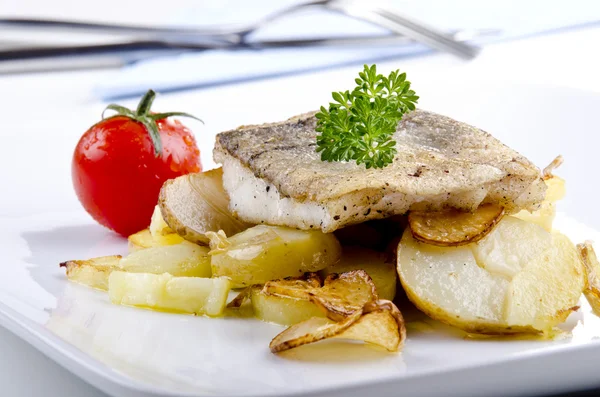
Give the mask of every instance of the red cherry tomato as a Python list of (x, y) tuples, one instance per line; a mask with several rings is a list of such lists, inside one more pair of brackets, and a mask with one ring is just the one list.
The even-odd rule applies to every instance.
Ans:
[(117, 110), (117, 115), (103, 120), (91, 127), (81, 138), (75, 149), (72, 164), (72, 179), (77, 196), (85, 209), (96, 221), (122, 235), (127, 236), (147, 227), (158, 198), (160, 189), (165, 181), (182, 175), (201, 171), (200, 152), (191, 131), (178, 121), (167, 118), (174, 115), (189, 116), (183, 113), (150, 113), (149, 110), (155, 94), (152, 90), (143, 98), (136, 113), (116, 105), (109, 105), (108, 109)]

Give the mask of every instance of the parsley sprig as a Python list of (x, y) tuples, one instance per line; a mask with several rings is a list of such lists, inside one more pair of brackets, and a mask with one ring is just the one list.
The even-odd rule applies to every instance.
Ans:
[(375, 65), (370, 66), (364, 65), (364, 69), (355, 80), (357, 85), (353, 91), (333, 92), (332, 96), (335, 102), (329, 103), (329, 108), (322, 107), (316, 115), (317, 121), (316, 131), (321, 133), (317, 136), (317, 151), (321, 153), (321, 161), (346, 161), (355, 160), (357, 164), (365, 164), (366, 168), (383, 168), (392, 162), (397, 151), (395, 147), (396, 143), (392, 138), (398, 124), (404, 114), (415, 109), (415, 104), (419, 98), (410, 87), (410, 82), (406, 80), (406, 74), (394, 71), (387, 77), (377, 73)]

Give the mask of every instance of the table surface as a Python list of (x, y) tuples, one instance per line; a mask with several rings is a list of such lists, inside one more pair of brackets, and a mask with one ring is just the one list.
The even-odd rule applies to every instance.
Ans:
[[(596, 77), (600, 66), (600, 56), (596, 50), (600, 39), (600, 27), (581, 30), (493, 45), (485, 49), (479, 58), (469, 63), (460, 62), (446, 55), (437, 55), (401, 61), (403, 69), (417, 72), (420, 78), (447, 76), (456, 79), (495, 79), (567, 86), (584, 90), (600, 92), (600, 80)], [(39, 75), (24, 75), (0, 76), (0, 107), (8, 117), (3, 117), (3, 129), (0, 136), (8, 136), (43, 127), (45, 136), (61, 136), (62, 131), (45, 129), (49, 126), (60, 126), (57, 120), (67, 114), (72, 120), (67, 124), (70, 128), (79, 127), (84, 128), (102, 106), (91, 94), (91, 89), (99, 78), (108, 78), (113, 71), (82, 72)], [(3, 356), (0, 362), (0, 388), (3, 396), (57, 397), (61, 396), (96, 397), (106, 396), (63, 369), (4, 329), (0, 329), (0, 350)], [(167, 101), (177, 101), (177, 94), (169, 95)], [(39, 108), (34, 118), (31, 114), (31, 108)], [(0, 161), (1, 169), (7, 169), (4, 164)], [(9, 186), (11, 182), (11, 175), (7, 175)], [(586, 395), (599, 395), (597, 391)]]

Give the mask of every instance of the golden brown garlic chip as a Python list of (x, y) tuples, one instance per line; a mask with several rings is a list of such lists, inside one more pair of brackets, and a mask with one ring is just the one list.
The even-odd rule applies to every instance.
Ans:
[(277, 353), (307, 344), (330, 338), (357, 340), (381, 346), (392, 352), (397, 352), (402, 348), (406, 335), (404, 321), (399, 311), (392, 302), (384, 300), (370, 302), (341, 321), (336, 322), (327, 318), (313, 318), (290, 327), (275, 337), (270, 344), (270, 348), (273, 353)]
[(492, 204), (483, 204), (473, 212), (464, 212), (454, 209), (430, 212), (424, 211), (413, 211), (409, 213), (408, 220), (414, 238), (422, 242), (439, 246), (458, 246), (467, 244), (478, 241), (487, 235), (502, 218), (504, 214), (504, 208), (498, 205)]
[(405, 336), (404, 322), (400, 312), (392, 302), (378, 299), (374, 284), (366, 272), (363, 269), (340, 274), (330, 274), (325, 280), (322, 287), (315, 286), (316, 277), (310, 276), (305, 280), (293, 280), (271, 281), (264, 286), (262, 292), (275, 296), (305, 300), (313, 303), (324, 312), (327, 318), (312, 318), (292, 326), (274, 338), (270, 345), (271, 351), (275, 353), (306, 344), (333, 337), (358, 340), (379, 345), (390, 351), (398, 351), (402, 346)]

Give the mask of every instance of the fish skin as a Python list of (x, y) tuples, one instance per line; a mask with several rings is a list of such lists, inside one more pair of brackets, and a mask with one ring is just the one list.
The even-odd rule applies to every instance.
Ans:
[[(417, 110), (405, 115), (394, 135), (397, 153), (393, 163), (382, 169), (368, 169), (353, 162), (323, 162), (316, 150), (316, 119), (313, 112), (296, 116), (282, 122), (240, 127), (217, 135), (214, 153), (216, 162), (229, 163), (234, 159), (276, 190), (280, 197), (291, 199), (298, 203), (315, 204), (325, 209), (330, 219), (323, 220), (318, 226), (325, 232), (330, 232), (346, 225), (402, 214), (411, 209), (430, 210), (452, 207), (472, 211), (482, 203), (500, 203), (511, 213), (521, 209), (535, 210), (545, 197), (545, 186), (539, 169), (526, 158), (480, 129), (432, 112)], [(251, 222), (272, 223), (305, 229), (312, 225), (306, 225), (292, 214), (287, 217), (263, 215), (258, 220), (247, 207), (232, 209), (241, 219)], [(231, 196), (235, 193), (225, 186)]]

